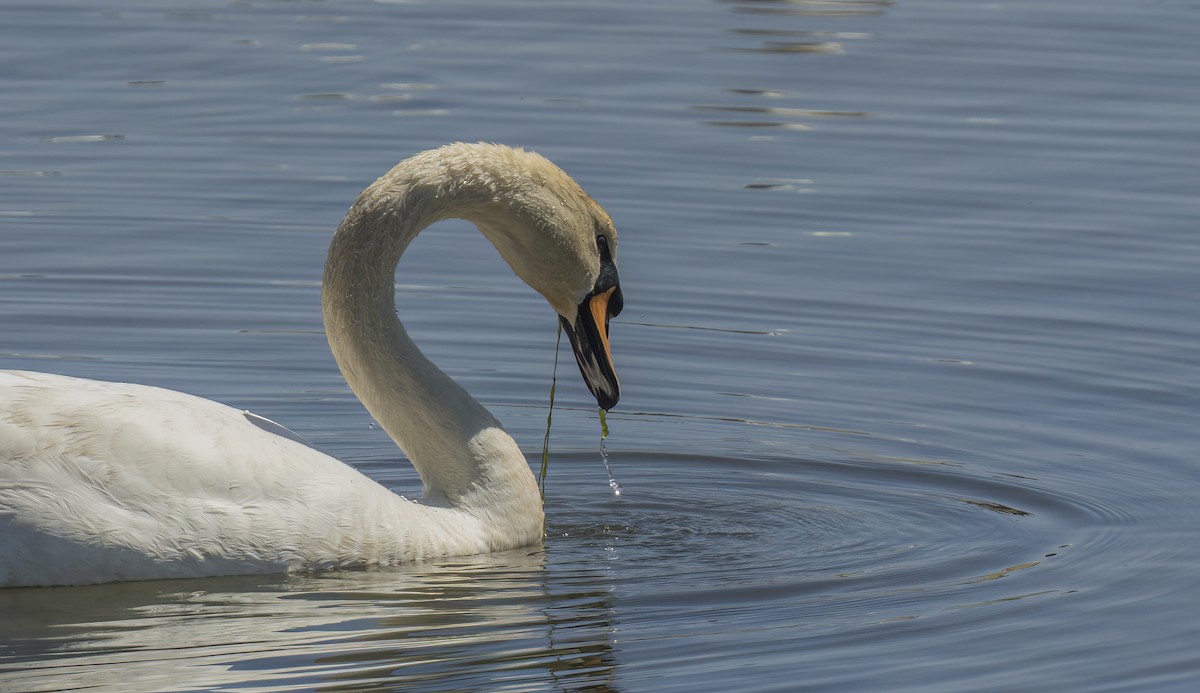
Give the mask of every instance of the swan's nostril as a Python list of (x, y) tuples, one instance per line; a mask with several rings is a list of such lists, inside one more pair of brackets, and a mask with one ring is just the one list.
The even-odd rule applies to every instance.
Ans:
[(623, 295), (619, 284), (615, 289), (609, 300), (608, 307), (608, 317), (615, 317), (619, 315), (623, 308)]

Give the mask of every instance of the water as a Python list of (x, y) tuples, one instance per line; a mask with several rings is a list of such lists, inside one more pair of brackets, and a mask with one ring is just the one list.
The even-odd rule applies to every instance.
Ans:
[[(0, 31), (0, 366), (161, 385), (217, 399), (270, 417), (402, 493), (418, 489), (415, 475), (345, 388), (323, 342), (318, 307), (320, 269), (329, 235), (357, 191), (405, 155), (456, 139), (521, 143), (554, 159), (610, 210), (621, 231), (620, 262), (626, 310), (611, 326), (623, 393), (607, 444), (624, 493), (611, 494), (597, 447), (595, 406), (570, 366), (560, 372), (547, 491), (548, 539), (542, 548), (379, 571), (0, 592), (0, 690), (517, 690), (738, 691), (1191, 690), (1200, 672), (1196, 493), (1200, 319), (1197, 292), (1200, 134), (1194, 2), (1032, 2), (458, 2), (58, 2), (5, 6)], [(401, 265), (399, 309), (419, 344), (497, 414), (537, 464), (553, 360), (554, 318), (467, 225), (448, 223), (421, 236)]]

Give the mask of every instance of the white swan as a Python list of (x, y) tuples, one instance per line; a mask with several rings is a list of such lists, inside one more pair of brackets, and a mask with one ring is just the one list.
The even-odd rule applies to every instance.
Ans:
[(394, 314), (394, 274), (402, 252), (421, 229), (447, 217), (469, 219), (489, 238), (518, 276), (547, 299), (568, 332), (582, 375), (601, 407), (612, 408), (620, 395), (607, 338), (608, 320), (622, 305), (615, 262), (617, 234), (608, 215), (565, 173), (537, 154), (489, 144), (453, 144), (406, 159), (365, 190), (354, 203), (332, 239), (322, 285), (323, 318), (332, 352), (350, 387), (417, 468), (426, 489), (422, 503), (401, 498), (347, 465), (282, 434), (286, 430), (222, 404), (163, 389), (25, 372), (0, 372), (0, 586), (48, 585), (384, 565), (433, 557), (488, 552), (540, 542), (543, 534), (543, 506), (528, 462), (495, 417), (420, 353)]

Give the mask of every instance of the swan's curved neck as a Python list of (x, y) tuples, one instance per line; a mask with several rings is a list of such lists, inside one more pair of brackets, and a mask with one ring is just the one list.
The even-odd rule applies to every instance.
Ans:
[(541, 507), (535, 482), (524, 456), (491, 413), (428, 360), (411, 340), (396, 315), (394, 291), (396, 266), (409, 243), (423, 228), (446, 218), (464, 218), (486, 230), (492, 213), (503, 213), (485, 185), (474, 185), (459, 172), (405, 162), (395, 168), (361, 194), (334, 235), (325, 268), (322, 295), (324, 324), (331, 349), (350, 387), (372, 415), (406, 453), (424, 482), (427, 501), (464, 509), (507, 513), (506, 507)]

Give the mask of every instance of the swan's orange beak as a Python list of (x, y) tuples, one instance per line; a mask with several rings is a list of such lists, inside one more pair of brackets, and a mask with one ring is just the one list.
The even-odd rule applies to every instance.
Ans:
[(600, 263), (600, 271), (592, 290), (577, 308), (574, 323), (560, 316), (560, 321), (567, 332), (584, 381), (602, 409), (609, 410), (617, 404), (620, 396), (620, 387), (613, 363), (609, 337), (609, 320), (619, 314), (623, 307), (623, 299), (616, 266), (606, 236), (602, 234), (595, 237)]
[(620, 396), (620, 387), (613, 363), (608, 333), (609, 319), (619, 313), (624, 303), (619, 285), (590, 294), (580, 305), (573, 326), (564, 317), (560, 319), (568, 335), (584, 381), (602, 409), (608, 410), (616, 405)]

